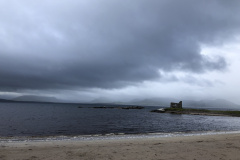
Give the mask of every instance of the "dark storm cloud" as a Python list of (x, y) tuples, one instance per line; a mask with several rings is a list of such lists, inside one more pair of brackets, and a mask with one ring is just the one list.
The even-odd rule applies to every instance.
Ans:
[(220, 45), (234, 39), (234, 36), (239, 34), (240, 22), (239, 12), (240, 2), (232, 0), (227, 2), (222, 0), (206, 1), (184, 0), (180, 1), (174, 0), (133, 0), (128, 2), (116, 0), (109, 1), (105, 0), (79, 1), (75, 0), (42, 1), (0, 1), (0, 90), (7, 91), (30, 89), (69, 89), (86, 87), (117, 88), (149, 80), (155, 80), (161, 77), (160, 71), (169, 72), (180, 71), (200, 74), (207, 71), (224, 70), (227, 66), (224, 58), (220, 56), (213, 59), (201, 54), (201, 45)]

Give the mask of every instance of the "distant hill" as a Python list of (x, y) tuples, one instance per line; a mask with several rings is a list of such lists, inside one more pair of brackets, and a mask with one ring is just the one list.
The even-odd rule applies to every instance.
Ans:
[[(195, 100), (184, 100), (183, 98), (183, 107), (192, 108), (207, 108), (232, 109), (240, 110), (240, 105), (239, 105), (223, 99), (207, 100), (193, 101)], [(127, 103), (135, 105), (152, 106), (156, 106), (169, 107), (171, 102), (177, 102), (181, 101), (177, 99), (165, 98), (150, 98), (152, 99), (134, 100)]]
[(214, 100), (205, 100), (195, 101), (185, 100), (184, 102), (184, 106), (189, 107), (208, 108), (218, 108), (231, 109), (235, 109), (240, 110), (240, 105), (234, 103), (223, 99), (216, 99)]
[(11, 102), (11, 100), (1, 99), (0, 98), (0, 102)]
[(58, 102), (58, 99), (54, 97), (41, 96), (31, 95), (23, 95), (25, 96), (21, 96), (11, 99), (14, 101), (21, 101), (36, 102)]
[(114, 103), (111, 99), (103, 97), (100, 97), (91, 101), (89, 102), (92, 103)]
[(178, 100), (170, 98), (151, 98), (147, 99), (143, 99), (133, 100), (127, 103), (137, 105), (154, 106), (158, 106), (169, 107), (171, 101), (172, 102), (178, 102)]

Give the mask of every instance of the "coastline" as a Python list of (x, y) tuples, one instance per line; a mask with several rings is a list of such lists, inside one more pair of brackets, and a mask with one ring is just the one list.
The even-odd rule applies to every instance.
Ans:
[(170, 137), (168, 138), (175, 137), (188, 137), (192, 136), (213, 135), (234, 134), (240, 134), (240, 131), (235, 130), (237, 131), (200, 131), (180, 132), (172, 132), (166, 133), (162, 132), (156, 133), (149, 133), (129, 134), (121, 133), (113, 134), (115, 133), (103, 134), (83, 135), (70, 135), (42, 136), (21, 136), (5, 137), (1, 137), (0, 135), (0, 143), (12, 143), (31, 142), (47, 142), (52, 141), (50, 142), (59, 141), (94, 141), (103, 140), (101, 141), (108, 140), (114, 140), (135, 139), (140, 139), (163, 138)]
[(163, 113), (180, 114), (196, 115), (211, 116), (221, 116), (236, 117), (240, 117), (240, 111), (236, 110), (231, 110), (233, 111), (227, 110), (214, 110), (202, 109), (186, 108), (163, 108), (161, 109), (153, 110), (150, 112)]
[[(41, 141), (13, 141), (9, 142), (5, 141), (1, 141), (0, 152), (0, 159), (5, 160), (16, 159), (20, 160), (27, 159), (42, 159), (46, 160), (51, 159), (57, 159), (61, 160), (66, 159), (100, 159), (98, 160), (107, 159), (134, 159), (181, 159), (192, 160), (209, 159), (213, 160), (218, 159), (239, 159), (240, 143), (240, 131), (233, 132), (216, 132), (216, 134), (199, 134), (189, 135), (161, 136), (149, 136), (122, 138), (115, 138), (87, 140), (69, 139)], [(117, 136), (121, 137), (122, 135)]]

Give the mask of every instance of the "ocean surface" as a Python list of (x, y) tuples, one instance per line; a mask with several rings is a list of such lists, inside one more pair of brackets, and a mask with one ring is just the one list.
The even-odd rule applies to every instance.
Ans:
[(92, 135), (102, 135), (143, 134), (184, 133), (205, 132), (240, 131), (240, 117), (209, 116), (195, 115), (180, 115), (164, 113), (165, 114), (149, 112), (160, 107), (146, 107), (140, 110), (132, 109), (127, 110), (116, 108), (120, 105), (104, 105), (111, 107), (117, 107), (113, 109), (109, 108), (104, 109), (100, 108), (92, 108), (95, 107), (104, 106), (99, 104), (68, 104), (46, 103), (0, 103), (0, 137), (15, 137), (38, 136), (38, 137), (45, 136), (69, 136)]

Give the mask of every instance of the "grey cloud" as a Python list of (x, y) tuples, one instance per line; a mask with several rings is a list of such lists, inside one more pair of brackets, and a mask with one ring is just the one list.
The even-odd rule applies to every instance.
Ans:
[(181, 1), (169, 0), (134, 0), (127, 2), (117, 0), (111, 1), (103, 0), (83, 1), (72, 0), (68, 1), (13, 1), (1, 2), (0, 25), (0, 57), (0, 90), (49, 89), (99, 88), (117, 88), (142, 82), (146, 80), (153, 80), (161, 77), (159, 70), (167, 72), (181, 71), (200, 74), (207, 71), (224, 70), (227, 66), (225, 59), (220, 56), (213, 60), (201, 54), (201, 45), (220, 45), (233, 39), (239, 32), (240, 23), (239, 12), (240, 2), (234, 0), (228, 3), (218, 0), (209, 1), (205, 0), (201, 1), (185, 0)]

